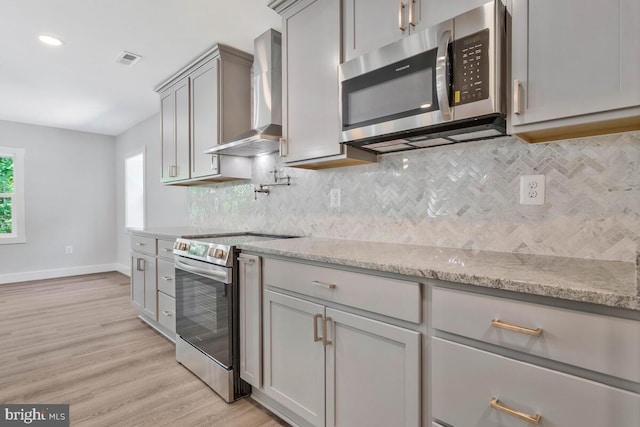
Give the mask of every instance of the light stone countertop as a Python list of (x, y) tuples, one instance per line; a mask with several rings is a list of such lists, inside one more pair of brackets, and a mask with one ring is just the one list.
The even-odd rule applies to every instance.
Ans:
[(634, 263), (536, 255), (443, 248), (401, 244), (306, 237), (241, 244), (240, 249), (263, 253), (319, 262), (367, 269), (499, 289), (634, 310), (640, 310), (640, 288)]
[(186, 238), (200, 238), (213, 237), (217, 235), (235, 233), (239, 230), (228, 230), (212, 228), (193, 227), (185, 226), (177, 226), (175, 227), (155, 227), (140, 229), (129, 228), (128, 231), (134, 234), (143, 235), (155, 238), (172, 240), (179, 237)]

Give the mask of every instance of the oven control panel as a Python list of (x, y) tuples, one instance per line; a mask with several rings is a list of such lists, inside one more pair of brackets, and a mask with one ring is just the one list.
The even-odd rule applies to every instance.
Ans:
[(209, 256), (218, 259), (226, 259), (226, 251), (222, 249), (213, 247), (209, 249)]
[(186, 257), (226, 267), (231, 267), (232, 259), (230, 259), (230, 248), (228, 245), (220, 244), (213, 242), (202, 241), (178, 238), (174, 244), (174, 255)]

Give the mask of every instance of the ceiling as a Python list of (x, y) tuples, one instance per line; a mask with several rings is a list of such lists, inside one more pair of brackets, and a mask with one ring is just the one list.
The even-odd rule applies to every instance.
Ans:
[[(253, 54), (253, 39), (270, 28), (281, 29), (281, 18), (267, 6), (267, 0), (0, 0), (0, 119), (109, 135), (117, 135), (159, 111), (159, 99), (153, 88), (213, 44), (223, 43)], [(123, 50), (143, 56), (141, 60), (131, 68), (115, 61)], [(38, 41), (37, 36), (43, 33), (53, 35), (65, 41), (62, 47), (50, 47)]]

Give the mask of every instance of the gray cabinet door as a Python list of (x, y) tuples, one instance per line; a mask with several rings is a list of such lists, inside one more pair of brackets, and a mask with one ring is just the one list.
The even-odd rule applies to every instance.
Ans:
[(192, 133), (191, 138), (191, 177), (194, 178), (218, 174), (218, 161), (217, 156), (207, 155), (203, 152), (220, 142), (219, 131), (219, 63), (219, 59), (214, 59), (196, 70), (191, 76)]
[(347, 61), (363, 54), (400, 39), (409, 34), (409, 27), (407, 26), (408, 10), (406, 6), (401, 8), (402, 1), (394, 0), (369, 0), (365, 1), (347, 0), (343, 4), (344, 21), (344, 60)]
[(342, 154), (342, 148), (338, 141), (339, 133), (338, 100), (338, 66), (341, 61), (341, 0), (314, 0), (300, 2), (283, 17), (284, 42), (283, 49), (284, 87), (283, 91), (284, 131), (288, 149), (284, 161), (291, 162)]
[(262, 388), (262, 292), (260, 257), (252, 255), (242, 254), (239, 257), (239, 301), (240, 345), (240, 377), (256, 388)]
[[(511, 114), (514, 129), (521, 125), (608, 111), (640, 105), (640, 32), (638, 28), (640, 4), (637, 0), (617, 0), (590, 2), (587, 8), (582, 0), (568, 0), (561, 2), (550, 0), (514, 0), (512, 15), (513, 23), (512, 78), (520, 82), (518, 90), (520, 114)], [(557, 123), (550, 122), (547, 127), (557, 127)], [(580, 10), (580, 18), (576, 17), (576, 10)]]
[(190, 145), (189, 122), (190, 118), (189, 85), (189, 79), (185, 78), (175, 86), (175, 126), (176, 162), (177, 170), (175, 180), (190, 179), (190, 159), (189, 153)]
[(161, 94), (161, 134), (162, 156), (162, 182), (168, 182), (183, 179), (188, 179), (190, 175), (189, 164), (189, 78), (184, 78)]
[(326, 348), (326, 386), (327, 426), (421, 426), (421, 382), (420, 333), (338, 310), (326, 308), (326, 321), (331, 325), (327, 332), (330, 343)]
[(264, 291), (264, 392), (273, 399), (298, 415), (314, 426), (325, 426), (325, 353), (323, 343), (314, 339), (314, 322), (316, 333), (322, 320), (316, 317), (324, 315), (324, 307), (320, 305), (271, 291)]
[(132, 253), (131, 262), (131, 287), (132, 303), (146, 315), (152, 319), (157, 321), (157, 303), (156, 262), (156, 258), (136, 253)]
[(175, 179), (176, 151), (175, 140), (175, 94), (172, 88), (161, 94), (161, 141), (162, 165), (161, 178), (164, 183)]

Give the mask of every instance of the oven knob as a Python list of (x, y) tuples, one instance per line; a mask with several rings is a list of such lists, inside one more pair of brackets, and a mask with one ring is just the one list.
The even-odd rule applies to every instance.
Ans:
[(225, 254), (224, 250), (220, 249), (216, 249), (214, 255), (214, 257), (219, 259), (223, 259), (225, 258)]

